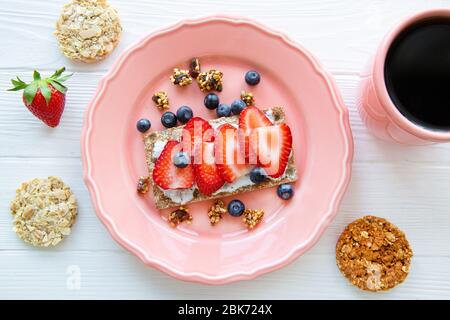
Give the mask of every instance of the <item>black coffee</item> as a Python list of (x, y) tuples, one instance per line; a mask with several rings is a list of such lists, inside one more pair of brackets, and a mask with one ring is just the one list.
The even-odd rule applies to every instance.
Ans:
[(450, 130), (450, 19), (438, 18), (417, 23), (404, 30), (395, 40), (388, 51), (385, 66), (385, 81), (389, 95), (399, 111), (407, 118), (415, 123), (428, 128), (438, 130)]

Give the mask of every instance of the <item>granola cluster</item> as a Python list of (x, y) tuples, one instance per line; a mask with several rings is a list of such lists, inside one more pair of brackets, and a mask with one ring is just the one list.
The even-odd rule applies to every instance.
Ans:
[(200, 73), (201, 69), (199, 58), (195, 57), (196, 58), (192, 58), (189, 65), (189, 73), (192, 78), (196, 79)]
[(138, 181), (137, 186), (137, 192), (141, 194), (144, 194), (148, 192), (149, 188), (149, 179), (151, 179), (147, 176), (141, 176)]
[(255, 101), (253, 94), (249, 92), (243, 91), (241, 91), (241, 100), (244, 101), (247, 106), (254, 105)]
[(210, 208), (208, 212), (208, 217), (210, 221), (211, 225), (215, 225), (221, 220), (223, 216), (227, 211), (225, 204), (222, 200), (218, 200), (214, 202), (214, 203)]
[(181, 223), (185, 221), (188, 223), (192, 222), (193, 217), (189, 214), (188, 209), (182, 206), (177, 209), (173, 211), (169, 214), (168, 220), (171, 226), (174, 227), (178, 226)]
[(258, 225), (262, 220), (264, 215), (264, 210), (262, 209), (245, 209), (244, 213), (243, 214), (243, 221), (246, 225), (248, 229), (252, 229)]
[(70, 234), (72, 225), (74, 224), (77, 214), (77, 203), (75, 197), (68, 186), (63, 181), (56, 177), (49, 177), (45, 179), (40, 179), (36, 178), (22, 184), (16, 191), (16, 195), (11, 204), (10, 208), (13, 216), (13, 229), (22, 240), (32, 245), (43, 247), (54, 246), (61, 242), (64, 238)]
[(212, 91), (216, 91), (221, 92), (223, 88), (222, 80), (223, 74), (221, 71), (213, 69), (210, 70), (205, 72), (201, 72), (198, 76), (197, 78), (197, 82), (199, 87), (202, 92)]
[(336, 254), (337, 264), (340, 270), (349, 281), (356, 286), (364, 290), (373, 291), (387, 290), (394, 287), (404, 281), (408, 274), (411, 260), (413, 253), (404, 233), (391, 223), (384, 219), (372, 216), (366, 216), (355, 221), (348, 225), (341, 235), (336, 246)]
[(72, 0), (71, 2), (63, 6), (60, 17), (56, 24), (55, 36), (57, 37), (61, 51), (69, 58), (75, 60), (90, 63), (104, 59), (118, 44), (122, 33), (122, 29), (119, 17), (116, 10), (109, 5), (106, 0)]
[(154, 93), (152, 97), (152, 101), (154, 102), (158, 109), (163, 110), (165, 110), (169, 108), (169, 101), (167, 93), (163, 91), (159, 91), (155, 93)]
[(170, 81), (175, 85), (178, 85), (182, 87), (186, 86), (192, 83), (192, 78), (189, 71), (187, 70), (182, 70), (178, 68), (174, 68), (173, 73), (170, 77)]

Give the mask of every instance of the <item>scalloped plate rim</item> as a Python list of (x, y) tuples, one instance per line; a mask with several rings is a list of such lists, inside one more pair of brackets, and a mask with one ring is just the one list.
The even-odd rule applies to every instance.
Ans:
[[(242, 280), (250, 280), (262, 275), (286, 266), (315, 245), (338, 212), (338, 208), (347, 189), (351, 178), (353, 154), (354, 148), (353, 139), (349, 122), (349, 112), (343, 101), (336, 84), (331, 76), (311, 54), (300, 45), (294, 42), (282, 32), (271, 29), (249, 18), (225, 15), (210, 15), (203, 17), (182, 20), (168, 27), (161, 28), (138, 40), (124, 51), (100, 81), (96, 91), (83, 116), (83, 127), (81, 137), (81, 156), (83, 167), (83, 179), (89, 191), (90, 196), (97, 215), (108, 230), (115, 241), (142, 260), (146, 264), (166, 273), (180, 280), (196, 282), (213, 285), (224, 284)], [(344, 170), (340, 183), (337, 187), (328, 209), (321, 222), (317, 225), (310, 238), (294, 248), (282, 258), (247, 272), (237, 272), (216, 276), (212, 276), (196, 272), (183, 272), (173, 268), (153, 257), (149, 257), (142, 249), (130, 242), (122, 235), (118, 231), (114, 223), (102, 207), (98, 189), (91, 173), (92, 168), (89, 153), (89, 140), (92, 129), (92, 118), (95, 110), (94, 106), (105, 90), (109, 81), (113, 80), (119, 72), (127, 58), (135, 52), (144, 47), (147, 42), (157, 37), (174, 32), (186, 26), (206, 23), (218, 20), (233, 24), (246, 24), (258, 29), (270, 36), (276, 38), (284, 44), (294, 48), (300, 54), (304, 55), (313, 66), (315, 70), (326, 82), (340, 116), (339, 120), (342, 133), (346, 138), (346, 152), (342, 166)]]

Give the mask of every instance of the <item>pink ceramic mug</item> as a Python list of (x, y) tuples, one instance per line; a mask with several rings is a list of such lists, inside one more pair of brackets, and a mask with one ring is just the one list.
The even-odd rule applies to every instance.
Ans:
[(450, 9), (433, 9), (419, 13), (407, 18), (400, 23), (389, 33), (384, 38), (375, 55), (362, 75), (360, 86), (358, 104), (357, 102), (359, 112), (363, 121), (371, 132), (376, 136), (387, 141), (394, 141), (399, 143), (412, 145), (425, 144), (436, 142), (446, 142), (450, 141), (450, 131), (439, 131), (425, 128), (411, 121), (400, 113), (392, 101), (388, 93), (385, 82), (384, 66), (388, 50), (393, 42), (400, 33), (408, 27), (420, 21), (431, 18), (440, 17), (446, 17), (450, 18)]

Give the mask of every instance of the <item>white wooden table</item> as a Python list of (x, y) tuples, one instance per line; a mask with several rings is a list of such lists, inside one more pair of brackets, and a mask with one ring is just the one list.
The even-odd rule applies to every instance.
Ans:
[[(394, 1), (351, 0), (282, 0), (226, 0), (216, 1), (194, 0), (110, 0), (121, 16), (124, 29), (122, 43), (107, 60), (96, 65), (73, 64), (60, 54), (52, 32), (64, 0), (41, 1), (27, 0), (0, 0), (0, 298), (228, 298), (290, 298), (385, 299), (450, 298), (450, 145), (437, 145), (422, 147), (406, 147), (378, 141), (367, 132), (356, 111), (355, 98), (360, 71), (384, 34), (402, 17), (427, 8), (445, 6), (450, 8), (450, 1), (398, 0)], [(156, 28), (171, 24), (182, 18), (214, 13), (237, 14), (254, 18), (273, 28), (282, 30), (311, 51), (333, 74), (349, 109), (355, 144), (353, 178), (337, 217), (316, 246), (289, 266), (255, 280), (214, 287), (178, 281), (141, 263), (138, 259), (117, 245), (95, 215), (82, 176), (79, 142), (82, 124), (82, 114), (94, 92), (98, 82), (121, 52), (129, 45)], [(369, 213), (388, 218), (406, 232), (415, 253), (410, 274), (405, 283), (387, 293), (373, 294), (362, 292), (347, 283), (335, 266), (334, 247), (338, 236), (346, 224), (358, 217)], [(50, 175), (60, 176), (71, 186), (79, 201), (79, 217), (71, 236), (55, 249), (35, 249), (23, 243), (12, 231), (9, 203), (17, 186), (24, 180)], [(10, 79), (17, 75), (29, 79), (34, 68), (48, 74), (61, 65), (76, 73), (70, 81), (68, 101), (60, 126), (56, 129), (49, 129), (31, 115), (21, 103), (19, 94), (6, 92)], [(77, 287), (76, 275), (81, 281)]]

